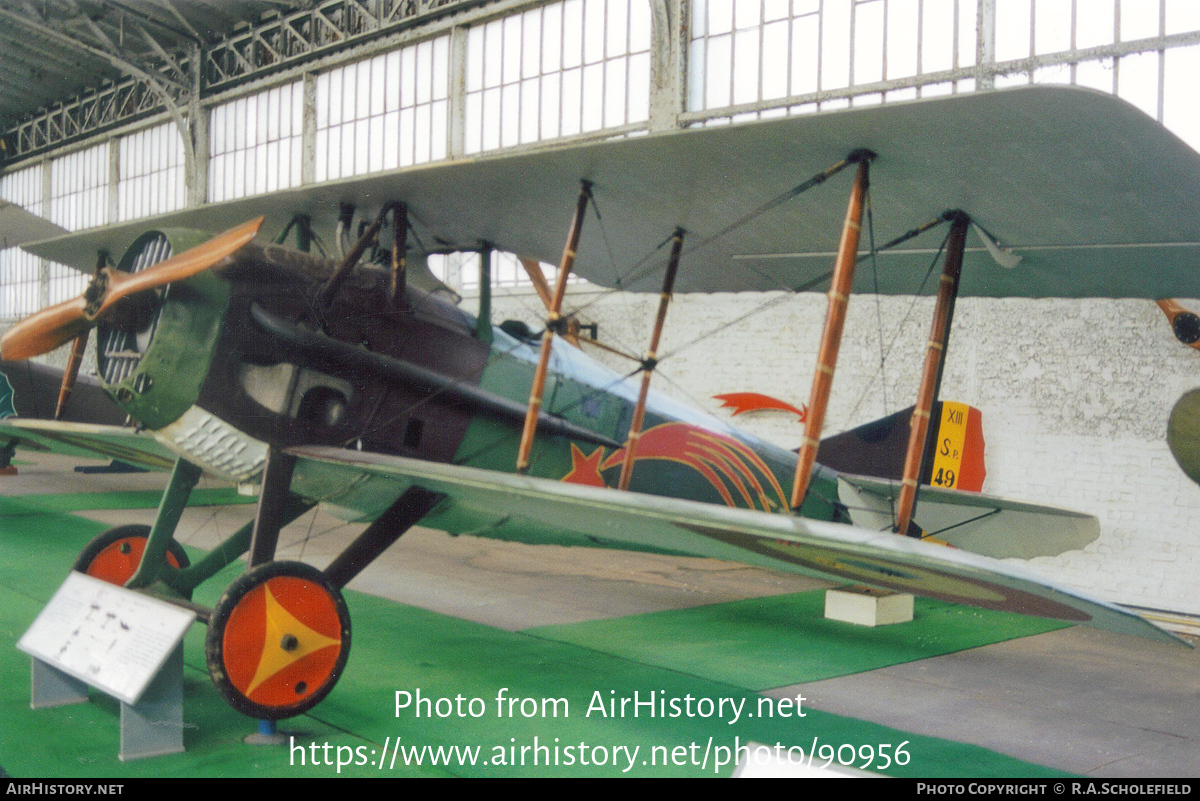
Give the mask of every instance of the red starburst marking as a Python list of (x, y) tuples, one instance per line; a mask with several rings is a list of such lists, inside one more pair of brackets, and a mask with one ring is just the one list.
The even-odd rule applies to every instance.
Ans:
[[(644, 431), (638, 441), (634, 455), (634, 463), (646, 459), (665, 460), (685, 464), (704, 476), (729, 506), (738, 506), (731, 489), (736, 492), (746, 507), (770, 510), (772, 501), (766, 483), (780, 505), (786, 505), (782, 489), (773, 473), (757, 453), (736, 439), (685, 423), (668, 423)], [(598, 473), (619, 466), (625, 458), (625, 447), (612, 454), (600, 464)], [(571, 475), (576, 473), (573, 449), (573, 469)]]

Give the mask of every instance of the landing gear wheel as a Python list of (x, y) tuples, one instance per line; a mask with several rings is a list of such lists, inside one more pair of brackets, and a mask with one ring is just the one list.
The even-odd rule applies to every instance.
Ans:
[[(147, 525), (131, 524), (109, 529), (96, 536), (81, 552), (73, 566), (74, 570), (122, 587), (135, 573), (140, 563), (151, 529)], [(169, 543), (165, 559), (168, 564), (177, 569), (183, 569), (191, 564), (182, 546), (173, 540)]]
[(263, 564), (251, 569), (234, 581), (218, 600), (211, 617), (206, 640), (207, 665), (214, 684), (230, 704), (240, 712), (261, 719), (275, 720), (299, 715), (319, 703), (335, 686), (348, 658), (351, 640), (350, 615), (340, 591), (316, 568), (302, 563), (282, 561)]

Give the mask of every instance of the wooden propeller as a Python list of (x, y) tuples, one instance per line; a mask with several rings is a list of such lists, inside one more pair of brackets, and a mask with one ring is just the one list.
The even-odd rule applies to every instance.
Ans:
[(11, 328), (0, 339), (0, 359), (21, 360), (48, 352), (77, 338), (90, 329), (121, 302), (137, 294), (183, 280), (211, 268), (252, 240), (263, 223), (263, 216), (224, 232), (207, 242), (140, 272), (131, 274), (107, 267), (98, 272), (81, 296), (35, 313)]
[[(61, 420), (69, 402), (87, 346), (90, 334), (90, 329), (86, 329), (74, 340), (60, 386), (60, 390), (54, 414), (54, 420)], [(97, 261), (93, 274), (93, 280), (106, 267), (109, 259), (107, 250), (99, 250)]]

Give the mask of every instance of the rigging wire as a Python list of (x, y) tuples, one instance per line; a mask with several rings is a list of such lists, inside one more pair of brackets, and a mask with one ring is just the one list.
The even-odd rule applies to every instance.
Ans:
[[(813, 187), (818, 186), (856, 160), (848, 158), (769, 200), (714, 234), (688, 248), (684, 254), (694, 253)], [(795, 287), (784, 287), (786, 293), (769, 299), (748, 312), (709, 331), (658, 358), (659, 363), (774, 305), (790, 299), (791, 295), (810, 289), (828, 279), (831, 273), (825, 273)], [(944, 214), (895, 238), (879, 248), (875, 246), (872, 214), (868, 198), (868, 223), (870, 238), (869, 256), (872, 260), (877, 299), (877, 317), (880, 322), (881, 370), (891, 349), (883, 351), (881, 312), (878, 307), (878, 272), (877, 253), (894, 247), (936, 226), (947, 218)], [(388, 419), (372, 425), (372, 430), (394, 423), (463, 381), (472, 380), (500, 358), (508, 358), (522, 343), (505, 351), (497, 351), (479, 368), (455, 378), (447, 385), (425, 396)], [(574, 316), (615, 292), (622, 291), (624, 282), (637, 280), (665, 265), (641, 268), (674, 237), (673, 233), (645, 255), (622, 276), (618, 276), (615, 286), (597, 295), (570, 313)], [(548, 412), (557, 415), (561, 415), (646, 369), (640, 365), (634, 370), (602, 387), (583, 394), (579, 399), (565, 407)], [(615, 265), (615, 259), (598, 204), (593, 193), (589, 192), (589, 198), (599, 223), (611, 263)], [(944, 239), (918, 291), (923, 289), (946, 244)], [(496, 442), (467, 458), (472, 458), (496, 446)], [(422, 246), (418, 232), (414, 231), (418, 246)], [(901, 325), (905, 323), (912, 310), (911, 306)], [(346, 441), (347, 446), (354, 442), (359, 436)], [(676, 387), (676, 382), (666, 377)]]
[(315, 504), (311, 512), (309, 525), (300, 545), (300, 551), (296, 559), (302, 560), (306, 547), (310, 539), (315, 523), (317, 515), (317, 511), (320, 506)]
[[(827, 272), (768, 300), (745, 313), (705, 333), (659, 357), (657, 361), (660, 365), (665, 360), (770, 307), (790, 299), (793, 294), (806, 291), (828, 279), (831, 274)], [(454, 378), (449, 384), (425, 396), (399, 412), (384, 420), (371, 425), (371, 430), (376, 430), (396, 422), (455, 386), (478, 376), (488, 367), (500, 359), (510, 357), (516, 349), (525, 343), (518, 341), (517, 345), (507, 350), (497, 351), (479, 368)], [(692, 248), (692, 252), (748, 221), (758, 214), (774, 208), (805, 190), (822, 182), (815, 177), (763, 204), (753, 212)], [(873, 228), (870, 217), (872, 247), (870, 257), (874, 259), (875, 254), (897, 246), (936, 226), (945, 221), (946, 215), (944, 214), (906, 232), (878, 248), (874, 247)], [(636, 375), (644, 369), (640, 364), (636, 369), (601, 388), (597, 388), (581, 396), (580, 399), (566, 407), (547, 412), (553, 414), (561, 415), (595, 396)], [(918, 291), (922, 291), (946, 244), (945, 238), (935, 256)], [(601, 293), (582, 308), (589, 306), (616, 291), (622, 291), (617, 287)], [(648, 256), (643, 258), (643, 263), (674, 237), (672, 235), (659, 244)], [(356, 440), (361, 440), (361, 435), (347, 440), (344, 445), (348, 446)], [(912, 311), (911, 305), (909, 311), (899, 325), (904, 325)], [(891, 350), (889, 346), (880, 362), (885, 361)], [(494, 445), (485, 446), (481, 453), (496, 446)], [(861, 396), (855, 410), (863, 400)]]
[[(921, 299), (921, 295), (945, 249), (949, 238), (949, 231), (934, 255), (918, 289), (914, 295), (904, 316), (894, 330), (891, 341), (882, 357), (882, 361), (886, 360), (895, 346), (901, 331), (911, 316), (917, 302)], [(854, 418), (871, 389), (877, 376), (873, 375), (863, 389), (849, 417)]]
[(214, 535), (217, 540), (217, 548), (220, 548), (224, 543), (219, 523), (217, 519), (218, 512), (221, 507), (212, 507), (207, 511), (207, 515), (203, 521), (186, 533), (185, 538), (178, 540), (180, 545), (190, 545), (194, 538), (206, 529), (211, 523), (214, 530)]
[(708, 404), (697, 398), (684, 386), (665, 372), (660, 370), (656, 369), (655, 378), (661, 378), (673, 387), (680, 393), (688, 398), (688, 399), (697, 409), (702, 409)]
[[(629, 373), (618, 377), (601, 387), (594, 387), (588, 392), (584, 393), (574, 402), (562, 407), (546, 411), (548, 415), (560, 416), (585, 403), (592, 398), (608, 393), (612, 388), (621, 384), (641, 372), (645, 368), (640, 365)], [(458, 465), (465, 464), (492, 450), (506, 442), (514, 439), (513, 432), (506, 431), (490, 443), (483, 445), (470, 454), (456, 459), (451, 463)], [(532, 462), (537, 462), (535, 457)]]
[[(347, 439), (342, 446), (347, 447), (371, 432), (377, 431), (404, 419), (417, 409), (435, 399), (452, 388), (478, 376), (491, 365), (502, 359), (509, 358), (519, 347), (529, 344), (518, 339), (516, 345), (506, 350), (498, 350), (480, 367), (457, 377), (444, 386), (423, 397), (384, 420), (371, 423), (369, 427), (358, 435)], [(641, 372), (644, 368), (639, 361), (639, 366), (629, 373), (614, 379), (604, 386), (592, 388), (589, 392), (584, 393), (575, 401), (563, 407), (545, 410), (548, 415), (561, 416), (597, 396), (607, 394), (609, 390)], [(459, 464), (474, 458), (490, 450), (512, 435), (506, 433), (504, 437), (496, 442), (483, 447), (469, 456), (454, 463)]]
[[(750, 311), (711, 330), (658, 358), (659, 362), (684, 350), (772, 306), (790, 299), (792, 295), (809, 290), (832, 277), (832, 271), (828, 271), (798, 286), (785, 288), (787, 293), (770, 298)], [(892, 249), (941, 224), (947, 220), (945, 213), (920, 225), (891, 240), (883, 245), (873, 249), (873, 253), (883, 252)], [(945, 239), (938, 251), (939, 255), (946, 244)], [(921, 285), (922, 290), (928, 278), (928, 273)], [(860, 261), (865, 257), (859, 257)]]
[[(771, 198), (718, 231), (684, 249), (680, 257), (685, 257), (702, 249), (762, 215), (771, 211), (812, 188), (822, 184), (848, 166), (857, 163), (863, 156), (852, 154), (823, 171), (814, 175), (797, 185)], [(624, 289), (627, 284), (634, 283), (661, 269), (665, 269), (666, 263), (656, 262), (643, 268), (641, 265), (648, 261), (654, 254), (673, 238), (674, 233), (624, 274), (617, 277), (612, 288), (603, 293), (601, 297)]]
[(882, 395), (883, 407), (885, 416), (888, 408), (887, 393), (885, 348), (883, 333), (883, 326), (881, 306), (881, 296), (879, 290), (879, 273), (873, 221), (873, 213), (870, 192), (868, 188), (866, 199), (866, 206), (869, 242), (877, 323), (877, 331), (879, 336), (880, 356), (880, 372), (883, 376), (882, 387)]
[[(308, 538), (308, 541), (314, 542), (329, 535), (337, 533), (344, 529), (348, 529), (356, 524), (345, 522), (340, 522), (315, 534)], [(281, 544), (277, 550), (281, 552), (285, 552), (289, 549), (301, 543), (297, 540), (293, 540), (285, 544)]]
[(473, 380), (483, 373), (487, 368), (500, 359), (510, 355), (523, 345), (528, 345), (518, 338), (516, 344), (507, 350), (497, 350), (479, 367), (455, 377), (445, 385), (426, 395), (402, 410), (384, 420), (370, 424), (369, 430), (365, 429), (360, 434), (350, 438), (343, 442), (343, 447), (348, 447), (356, 441), (361, 440), (363, 436), (395, 423), (407, 416), (417, 409), (453, 388), (459, 386), (464, 382)]
[[(593, 298), (586, 303), (574, 309), (571, 314), (578, 314), (598, 302), (615, 293), (624, 291), (622, 277), (618, 275), (614, 286), (600, 292)], [(669, 243), (674, 240), (674, 231), (648, 252), (636, 263), (630, 268), (630, 272), (638, 269), (652, 258)], [(656, 264), (654, 270), (666, 268), (666, 262)]]
[[(868, 189), (867, 200), (867, 217), (873, 280), (874, 295), (880, 350), (879, 374), (881, 378), (881, 394), (883, 405), (884, 416), (887, 415), (889, 406), (887, 398), (886, 354), (883, 331), (882, 311), (881, 310), (882, 302), (879, 290), (879, 279), (878, 262), (875, 243), (871, 199)], [(855, 420), (859, 407), (867, 395), (862, 393), (848, 419)], [(896, 511), (893, 503), (892, 508), (892, 527), (896, 527)]]
[(587, 194), (601, 230), (602, 236), (609, 258), (610, 267), (615, 273), (616, 269), (616, 261), (608, 234), (602, 218), (594, 192), (592, 190), (592, 186), (589, 182), (587, 185)]
[(741, 322), (775, 305), (791, 299), (793, 295), (810, 289), (822, 283), (829, 278), (830, 274), (826, 273), (794, 288), (788, 290), (783, 294), (777, 295), (756, 306), (749, 311), (720, 325), (716, 328), (704, 333), (658, 358), (659, 363)]

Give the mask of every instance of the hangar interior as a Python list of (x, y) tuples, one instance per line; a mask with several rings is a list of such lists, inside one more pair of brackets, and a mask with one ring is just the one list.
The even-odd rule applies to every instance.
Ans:
[[(1, 197), (69, 232), (156, 217), (180, 210), (394, 170), (512, 152), (1038, 84), (1069, 84), (1117, 95), (1200, 149), (1195, 77), (1200, 68), (1200, 9), (1190, 0), (240, 0), (0, 0)], [(701, 640), (766, 599), (805, 597), (825, 585), (763, 571), (638, 555), (611, 559), (560, 548), (547, 561), (509, 543), (469, 543), (424, 531), (393, 548), (400, 556), (363, 574), (352, 588), (509, 635), (533, 630), (536, 647), (594, 649), (614, 664), (588, 680), (610, 682), (631, 664), (645, 683), (678, 671), (746, 694), (809, 695), (829, 731), (879, 739), (909, 732), (953, 774), (1018, 775), (1043, 768), (1090, 775), (1194, 775), (1200, 760), (1195, 658), (1084, 630), (1018, 631), (910, 649), (903, 656), (795, 677), (770, 670), (781, 655), (743, 640), (775, 637), (796, 606), (765, 613), (740, 639), (727, 631), (702, 655), (677, 642), (664, 654), (619, 627), (680, 626)], [(956, 310), (941, 396), (980, 408), (987, 451), (985, 493), (1090, 512), (1100, 519), (1101, 536), (1082, 550), (1031, 560), (1030, 569), (1193, 635), (1199, 633), (1200, 489), (1178, 470), (1164, 439), (1171, 407), (1195, 382), (1197, 354), (1177, 342), (1160, 310), (1147, 300), (964, 298)], [(679, 400), (727, 418), (715, 394), (752, 391), (802, 403), (824, 320), (825, 296), (814, 291), (677, 295), (667, 322), (655, 387)], [(834, 433), (897, 412), (914, 401), (933, 298), (866, 295), (852, 301), (826, 429)], [(10, 246), (0, 251), (0, 328), (85, 290), (93, 264), (63, 265)], [(566, 297), (603, 340), (628, 353), (640, 353), (649, 336), (658, 293), (607, 292), (576, 279)], [(39, 456), (0, 485), (11, 498), (161, 487), (162, 476), (76, 478), (67, 460)], [(546, 312), (515, 254), (491, 253), (493, 317), (543, 327)], [(480, 297), (478, 253), (430, 254), (429, 269), (475, 310)], [(305, 720), (307, 727), (368, 745), (386, 737), (384, 721), (356, 730), (349, 698), (332, 714)], [(195, 512), (187, 545), (204, 549), (247, 507), (233, 503)], [(803, 433), (792, 417), (762, 414), (734, 421), (764, 439), (796, 449)], [(461, 660), (487, 662), (486, 635), (454, 631), (402, 664), (441, 659), (464, 638), (476, 644)], [(355, 675), (365, 687), (401, 687), (402, 669), (381, 649), (374, 679), (361, 667)], [(430, 622), (412, 611), (388, 637), (419, 637), (460, 624)], [(74, 506), (93, 522), (149, 522), (150, 509), (101, 510)], [(314, 531), (342, 537), (346, 529), (316, 516), (291, 533), (302, 553)], [(53, 769), (25, 754), (0, 759), (10, 773)], [(581, 659), (580, 655), (518, 654), (529, 642), (490, 645), (529, 660)], [(730, 647), (746, 652), (743, 670), (716, 666)], [(22, 599), (46, 593), (9, 575)], [(694, 738), (665, 728), (636, 736)], [(17, 685), (3, 703), (20, 706), (25, 689)], [(446, 674), (440, 686), (448, 693), (465, 676)], [(867, 733), (834, 719), (873, 721)], [(920, 637), (954, 639), (936, 624)], [(307, 559), (331, 559), (315, 541)], [(711, 196), (738, 189), (735, 174)], [(628, 363), (599, 353), (618, 373)], [(567, 692), (550, 682), (529, 692)], [(283, 762), (263, 770), (295, 776)]]

